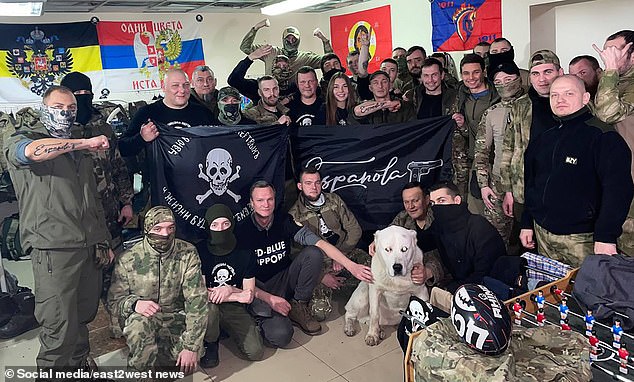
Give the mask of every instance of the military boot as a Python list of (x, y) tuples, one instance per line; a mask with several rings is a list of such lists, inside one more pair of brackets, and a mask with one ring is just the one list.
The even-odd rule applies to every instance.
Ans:
[(20, 288), (13, 299), (17, 307), (15, 314), (11, 318), (4, 326), (0, 327), (0, 339), (9, 339), (20, 335), (30, 330), (37, 328), (39, 324), (35, 318), (34, 314), (35, 304), (35, 297), (29, 288)]
[(219, 365), (219, 344), (218, 340), (214, 342), (204, 342), (205, 351), (205, 355), (200, 359), (200, 366), (203, 368), (213, 368)]
[(293, 299), (290, 303), (291, 309), (288, 315), (289, 319), (293, 322), (298, 325), (300, 329), (309, 335), (315, 335), (321, 333), (321, 327), (320, 323), (315, 320), (311, 315), (310, 308), (309, 310), (308, 302), (304, 301), (298, 301)]
[(10, 294), (4, 292), (0, 292), (0, 327), (4, 326), (12, 317), (16, 313), (17, 307), (15, 302)]

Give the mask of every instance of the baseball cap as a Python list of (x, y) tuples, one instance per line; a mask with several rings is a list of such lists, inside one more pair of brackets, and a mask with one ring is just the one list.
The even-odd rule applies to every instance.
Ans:
[(489, 81), (493, 82), (496, 74), (500, 72), (503, 72), (507, 74), (511, 74), (520, 75), (519, 67), (512, 61), (508, 61), (497, 64), (495, 67), (490, 67), (488, 70)]
[(384, 71), (378, 70), (374, 72), (369, 76), (369, 81), (371, 82), (374, 78), (381, 75), (385, 76), (388, 80), (388, 82), (390, 78), (389, 75)]
[(551, 63), (560, 66), (560, 61), (556, 54), (550, 50), (540, 50), (533, 53), (529, 61), (530, 63), (530, 69), (538, 65)]
[(239, 92), (236, 88), (229, 86), (220, 89), (218, 95), (218, 99), (219, 101), (224, 99), (224, 98), (228, 96), (232, 96), (238, 99), (239, 101), (241, 98), (241, 96)]
[(287, 26), (283, 31), (282, 35), (282, 39), (285, 39), (288, 35), (292, 35), (298, 39), (300, 38), (300, 33), (298, 29), (298, 28), (291, 26)]

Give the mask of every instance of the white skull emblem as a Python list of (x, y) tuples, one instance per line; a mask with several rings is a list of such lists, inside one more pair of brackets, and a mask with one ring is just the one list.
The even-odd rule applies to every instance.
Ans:
[(229, 271), (226, 269), (219, 269), (215, 277), (213, 281), (221, 286), (226, 285), (227, 281), (229, 281), (230, 277)]
[(409, 307), (411, 314), (412, 318), (412, 331), (415, 332), (419, 330), (423, 327), (421, 324), (426, 325), (428, 318), (428, 314), (425, 310), (422, 305), (419, 301), (414, 300), (410, 302)]
[(199, 178), (203, 179), (209, 183), (210, 189), (205, 194), (196, 196), (197, 201), (201, 204), (208, 197), (213, 193), (218, 196), (228, 194), (234, 199), (236, 203), (241, 199), (241, 196), (234, 193), (228, 189), (228, 184), (239, 178), (240, 166), (236, 166), (235, 174), (232, 168), (233, 162), (231, 154), (226, 150), (222, 148), (214, 148), (208, 152), (205, 164), (206, 169), (203, 172), (203, 164), (199, 164)]

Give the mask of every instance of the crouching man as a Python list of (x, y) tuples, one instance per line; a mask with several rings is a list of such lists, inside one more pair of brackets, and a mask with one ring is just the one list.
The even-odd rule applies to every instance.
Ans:
[(203, 340), (207, 324), (207, 293), (204, 287), (199, 256), (194, 246), (175, 237), (175, 220), (172, 211), (168, 207), (156, 206), (146, 213), (144, 227), (144, 239), (117, 258), (108, 297), (111, 312), (119, 318), (129, 349), (128, 368), (142, 372), (154, 367), (178, 367), (187, 374), (193, 372), (203, 351)]

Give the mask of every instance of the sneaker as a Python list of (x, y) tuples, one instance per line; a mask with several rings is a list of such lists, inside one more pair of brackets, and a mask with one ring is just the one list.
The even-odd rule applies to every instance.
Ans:
[(200, 360), (200, 366), (203, 368), (213, 368), (219, 365), (219, 345), (218, 341), (212, 343), (206, 342), (204, 343), (205, 349), (205, 354)]
[(291, 309), (288, 315), (289, 319), (293, 322), (298, 325), (300, 329), (309, 335), (315, 335), (321, 333), (321, 326), (311, 315), (310, 310), (308, 306), (308, 302), (302, 301), (292, 300), (290, 303)]

